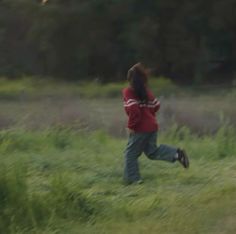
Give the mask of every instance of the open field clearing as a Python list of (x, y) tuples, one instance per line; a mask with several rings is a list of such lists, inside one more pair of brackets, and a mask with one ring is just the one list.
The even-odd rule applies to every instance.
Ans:
[[(50, 96), (33, 99), (31, 98), (21, 97), (11, 100), (4, 99), (0, 100), (0, 128), (5, 129), (11, 127), (21, 127), (29, 129), (47, 128), (53, 126), (64, 125), (77, 128), (85, 128), (89, 130), (103, 129), (114, 136), (125, 136), (125, 127), (126, 117), (123, 108), (122, 98), (109, 98), (87, 99), (76, 96)], [(192, 131), (198, 134), (215, 133), (223, 124), (231, 124), (235, 126), (236, 113), (235, 102), (235, 98), (224, 98), (217, 96), (207, 96), (197, 97), (189, 96), (188, 98), (184, 97), (161, 97), (161, 109), (158, 115), (159, 122), (162, 130), (166, 130), (175, 123), (179, 126), (186, 126)]]
[(155, 1), (123, 0), (91, 0), (0, 0), (0, 234), (236, 234), (236, 4), (236, 0), (194, 1), (159, 0)]

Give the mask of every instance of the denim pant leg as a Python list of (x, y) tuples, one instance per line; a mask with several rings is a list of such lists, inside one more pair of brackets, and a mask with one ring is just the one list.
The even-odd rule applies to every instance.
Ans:
[(138, 162), (138, 158), (142, 153), (146, 144), (147, 134), (143, 133), (134, 133), (136, 134), (131, 134), (129, 137), (128, 143), (125, 152), (125, 163), (124, 176), (124, 180), (127, 182), (131, 182), (131, 183), (139, 180), (140, 178), (139, 167)]
[(161, 144), (161, 145), (157, 147), (157, 132), (153, 132), (152, 134), (151, 132), (147, 143), (145, 147), (144, 152), (147, 157), (152, 160), (162, 160), (170, 162), (174, 162), (176, 161), (175, 156), (177, 152), (177, 148), (166, 145)]

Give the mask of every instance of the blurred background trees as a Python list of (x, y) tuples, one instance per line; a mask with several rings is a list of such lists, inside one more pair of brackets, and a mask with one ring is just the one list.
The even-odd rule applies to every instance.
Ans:
[(70, 80), (92, 79), (98, 78), (105, 82), (123, 79), (129, 66), (138, 61), (144, 62), (152, 69), (154, 74), (164, 75), (183, 83), (230, 82), (235, 79), (236, 45), (236, 2), (232, 0), (210, 0), (206, 1), (180, 0), (95, 0), (0, 0), (0, 76), (6, 76), (12, 78), (24, 75), (32, 75), (47, 76)]

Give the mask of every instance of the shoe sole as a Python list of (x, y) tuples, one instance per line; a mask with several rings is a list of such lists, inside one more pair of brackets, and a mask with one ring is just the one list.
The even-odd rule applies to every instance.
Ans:
[(182, 151), (184, 160), (183, 165), (186, 169), (189, 168), (189, 160), (187, 155), (185, 151), (183, 149)]

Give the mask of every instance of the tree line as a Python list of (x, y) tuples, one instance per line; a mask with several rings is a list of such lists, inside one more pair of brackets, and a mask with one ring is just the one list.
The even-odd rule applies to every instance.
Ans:
[(236, 0), (177, 0), (52, 0), (0, 0), (0, 76), (17, 77), (24, 75), (35, 75), (60, 78), (70, 80), (90, 79), (98, 78), (104, 81), (114, 81), (124, 79), (127, 70), (134, 62), (141, 61), (149, 66), (154, 74), (167, 76), (179, 81), (198, 83), (216, 81), (230, 81), (235, 76), (236, 48)]

